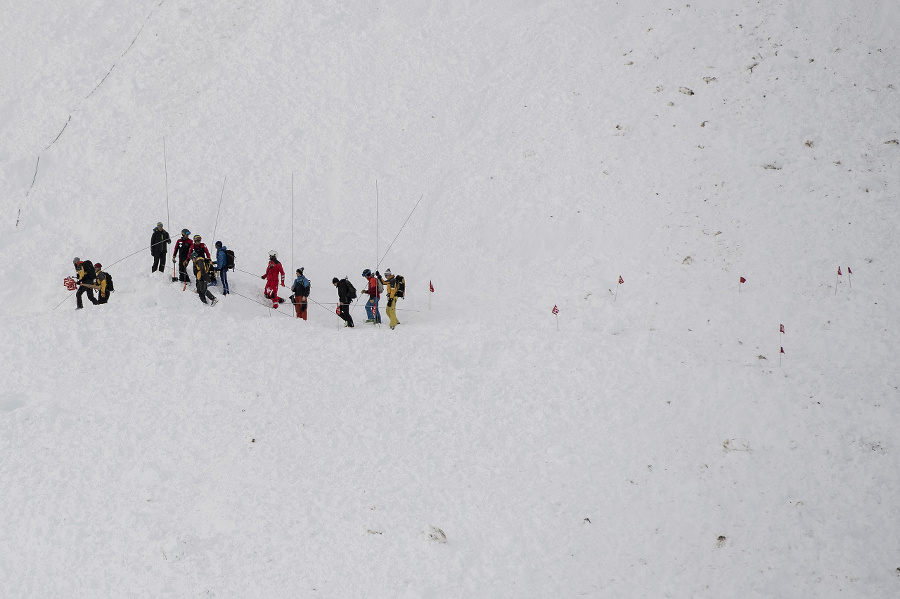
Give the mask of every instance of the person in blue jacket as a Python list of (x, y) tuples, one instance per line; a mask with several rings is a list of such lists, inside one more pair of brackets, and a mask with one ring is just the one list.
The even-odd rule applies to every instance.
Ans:
[(227, 278), (227, 257), (226, 252), (227, 248), (223, 245), (221, 241), (216, 241), (215, 244), (217, 258), (216, 259), (215, 270), (219, 272), (222, 285), (222, 295), (226, 295), (230, 293)]

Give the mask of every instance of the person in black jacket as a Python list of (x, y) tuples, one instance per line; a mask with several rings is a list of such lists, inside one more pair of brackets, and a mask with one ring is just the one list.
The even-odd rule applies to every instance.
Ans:
[(79, 287), (76, 296), (77, 309), (83, 309), (83, 304), (82, 295), (86, 293), (91, 303), (95, 305), (98, 303), (93, 293), (95, 287), (96, 277), (96, 272), (93, 264), (90, 260), (84, 261), (75, 256), (73, 263), (77, 271), (77, 277), (76, 281)]
[(339, 299), (339, 305), (338, 314), (345, 322), (347, 327), (354, 327), (353, 320), (349, 308), (353, 298), (351, 291), (352, 286), (346, 278), (341, 280), (335, 277), (332, 282), (338, 291)]
[(164, 272), (167, 252), (167, 244), (171, 243), (170, 235), (164, 230), (162, 222), (158, 222), (151, 236), (151, 254), (154, 260), (153, 268), (151, 272)]

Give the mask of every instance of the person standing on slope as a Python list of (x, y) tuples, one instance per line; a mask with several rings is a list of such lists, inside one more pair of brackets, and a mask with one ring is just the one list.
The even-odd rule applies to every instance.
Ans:
[(227, 261), (227, 247), (224, 246), (221, 241), (216, 241), (215, 244), (217, 257), (214, 270), (219, 272), (222, 283), (222, 296), (229, 294), (229, 288), (227, 278), (227, 272), (228, 268)]
[(152, 233), (151, 240), (151, 254), (154, 260), (153, 267), (151, 272), (164, 272), (165, 266), (165, 257), (167, 254), (167, 244), (171, 243), (170, 237), (167, 231), (163, 227), (163, 222), (158, 222)]
[(82, 295), (86, 293), (91, 303), (95, 305), (98, 303), (93, 293), (96, 279), (96, 273), (95, 268), (91, 261), (82, 261), (79, 257), (74, 257), (73, 262), (77, 272), (76, 281), (79, 287), (76, 296), (77, 309), (83, 309), (83, 304)]
[(396, 313), (396, 307), (398, 290), (398, 286), (394, 276), (389, 268), (385, 273), (385, 279), (382, 279), (381, 274), (376, 270), (376, 276), (381, 283), (386, 286), (388, 297), (386, 312), (389, 317), (390, 323), (390, 329), (394, 329), (400, 323), (397, 318)]
[(109, 295), (112, 289), (111, 277), (106, 272), (102, 270), (102, 266), (99, 262), (94, 265), (96, 273), (96, 281), (98, 292), (98, 299), (97, 304), (104, 304), (108, 303)]
[(345, 278), (340, 280), (335, 277), (332, 282), (338, 291), (339, 298), (338, 315), (346, 322), (345, 326), (351, 328), (355, 327), (350, 312), (350, 305), (356, 296), (355, 289), (349, 281)]
[(285, 273), (283, 267), (277, 258), (277, 254), (273, 249), (269, 253), (269, 262), (266, 270), (266, 274), (260, 277), (266, 280), (266, 285), (264, 291), (265, 297), (273, 301), (273, 308), (277, 308), (280, 303), (284, 302), (284, 299), (278, 296), (279, 276), (280, 278), (280, 285), (284, 288)]
[(308, 298), (310, 291), (310, 281), (303, 275), (304, 267), (296, 269), (297, 276), (291, 288), (293, 294), (292, 298), (295, 308), (296, 317), (307, 321)]
[(365, 306), (367, 317), (366, 323), (381, 324), (381, 319), (378, 306), (381, 294), (378, 281), (372, 273), (370, 269), (366, 269), (362, 272), (362, 276), (367, 280), (367, 288), (362, 290), (361, 293), (368, 294), (369, 298)]
[(207, 297), (211, 302), (212, 307), (219, 301), (208, 291), (208, 283), (211, 270), (211, 261), (200, 251), (194, 251), (192, 256), (194, 273), (196, 281), (196, 287), (197, 293), (203, 303), (207, 304)]
[(193, 249), (193, 243), (190, 237), (190, 231), (184, 228), (181, 232), (181, 237), (175, 243), (172, 258), (173, 262), (178, 262), (179, 266), (179, 279), (173, 277), (173, 281), (189, 282), (189, 278), (187, 274), (187, 270)]

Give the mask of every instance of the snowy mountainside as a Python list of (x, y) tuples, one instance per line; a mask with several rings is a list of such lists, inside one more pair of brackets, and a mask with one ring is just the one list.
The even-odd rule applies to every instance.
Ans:
[[(900, 583), (898, 400), (898, 305), (900, 138), (897, 4), (884, 0), (835, 3), (595, 2), (386, 3), (45, 0), (8, 7), (0, 70), (0, 215), (4, 309), (0, 388), (1, 513), (0, 584), (4, 596), (649, 597), (890, 597)], [(159, 219), (174, 237), (182, 227), (236, 250), (233, 294), (211, 309), (150, 268), (149, 237)], [(378, 266), (406, 275), (409, 287), (396, 331), (362, 325), (363, 307), (354, 307), (355, 330), (340, 329), (331, 279)], [(263, 306), (261, 275), (269, 249), (277, 249), (289, 275), (301, 265), (314, 283), (308, 323)], [(61, 283), (75, 254), (110, 266), (118, 289), (109, 304), (77, 312)]]

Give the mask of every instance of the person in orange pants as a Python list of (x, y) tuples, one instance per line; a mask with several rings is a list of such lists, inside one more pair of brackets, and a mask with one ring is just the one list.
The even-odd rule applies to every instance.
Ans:
[(291, 298), (295, 307), (296, 317), (307, 321), (308, 298), (310, 291), (310, 282), (303, 274), (303, 267), (296, 269), (297, 276), (291, 288), (294, 295)]

